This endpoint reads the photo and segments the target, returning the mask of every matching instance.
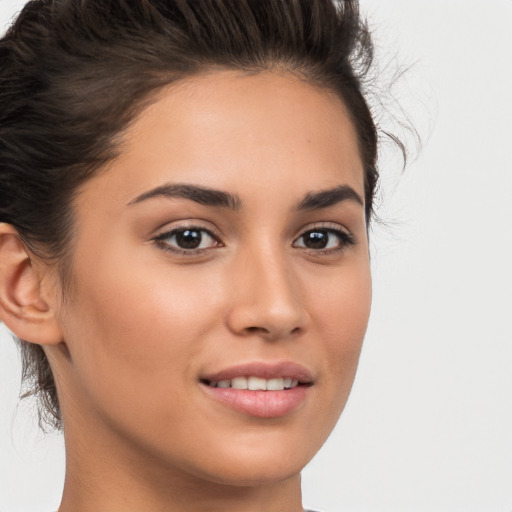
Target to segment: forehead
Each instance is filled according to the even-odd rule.
[[[265,186],[284,187],[300,196],[306,191],[331,187],[344,183],[350,185],[364,197],[363,173],[355,131],[345,107],[338,95],[324,88],[317,87],[290,74],[263,72],[254,75],[232,71],[218,71],[183,80],[160,91],[152,103],[135,120],[124,134],[121,153],[106,173],[100,174],[102,191],[110,182],[120,200],[126,202],[148,189],[169,181],[188,183],[229,190],[241,195]]]

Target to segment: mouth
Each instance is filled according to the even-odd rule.
[[[259,391],[281,391],[295,388],[300,385],[311,385],[311,383],[302,383],[297,379],[290,377],[280,377],[267,379],[255,376],[239,376],[232,379],[226,379],[215,381],[211,381],[204,379],[201,380],[202,383],[210,387],[217,388]]]
[[[308,394],[308,390],[314,383],[311,373],[303,367],[294,363],[287,362],[278,364],[252,363],[235,366],[210,375],[205,376],[200,379],[201,386],[208,396],[230,409],[240,413],[258,418],[275,418],[284,416],[299,408],[305,401]]]

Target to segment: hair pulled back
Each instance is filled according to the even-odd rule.
[[[372,61],[372,42],[355,0],[35,0],[28,3],[0,42],[0,221],[14,226],[22,239],[33,252],[56,263],[64,280],[72,251],[73,219],[72,201],[80,186],[119,153],[120,135],[160,88],[181,79],[214,69],[242,70],[252,73],[275,68],[291,72],[312,83],[334,90],[344,101],[356,130],[365,174],[366,219],[371,219],[374,192],[376,185],[377,131],[361,88]],[[55,383],[49,364],[40,346],[20,340],[26,396],[34,395],[40,399],[40,422],[58,428],[62,424]]]

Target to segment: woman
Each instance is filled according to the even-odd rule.
[[[301,508],[300,471],[326,440],[345,405],[354,377],[370,310],[371,292],[367,235],[376,183],[377,128],[360,89],[372,55],[371,42],[354,1],[308,0],[146,0],[139,2],[88,0],[29,2],[0,44],[0,318],[20,341],[26,378],[41,401],[41,419],[65,431],[67,472],[60,512],[197,510],[298,512]]]

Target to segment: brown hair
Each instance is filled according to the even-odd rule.
[[[117,155],[118,136],[144,107],[158,89],[174,81],[213,68],[241,70],[252,72],[278,67],[338,93],[346,105],[357,132],[361,157],[364,166],[366,213],[370,221],[377,178],[377,131],[361,87],[372,62],[373,50],[367,26],[360,18],[357,0],[33,0],[28,3],[0,42],[0,221],[15,226],[21,237],[35,253],[55,261],[64,279],[72,247],[73,223],[72,199],[79,186]],[[40,399],[40,422],[59,428],[61,424],[59,404],[52,372],[41,346],[19,340],[22,356],[25,396],[34,395]]]

